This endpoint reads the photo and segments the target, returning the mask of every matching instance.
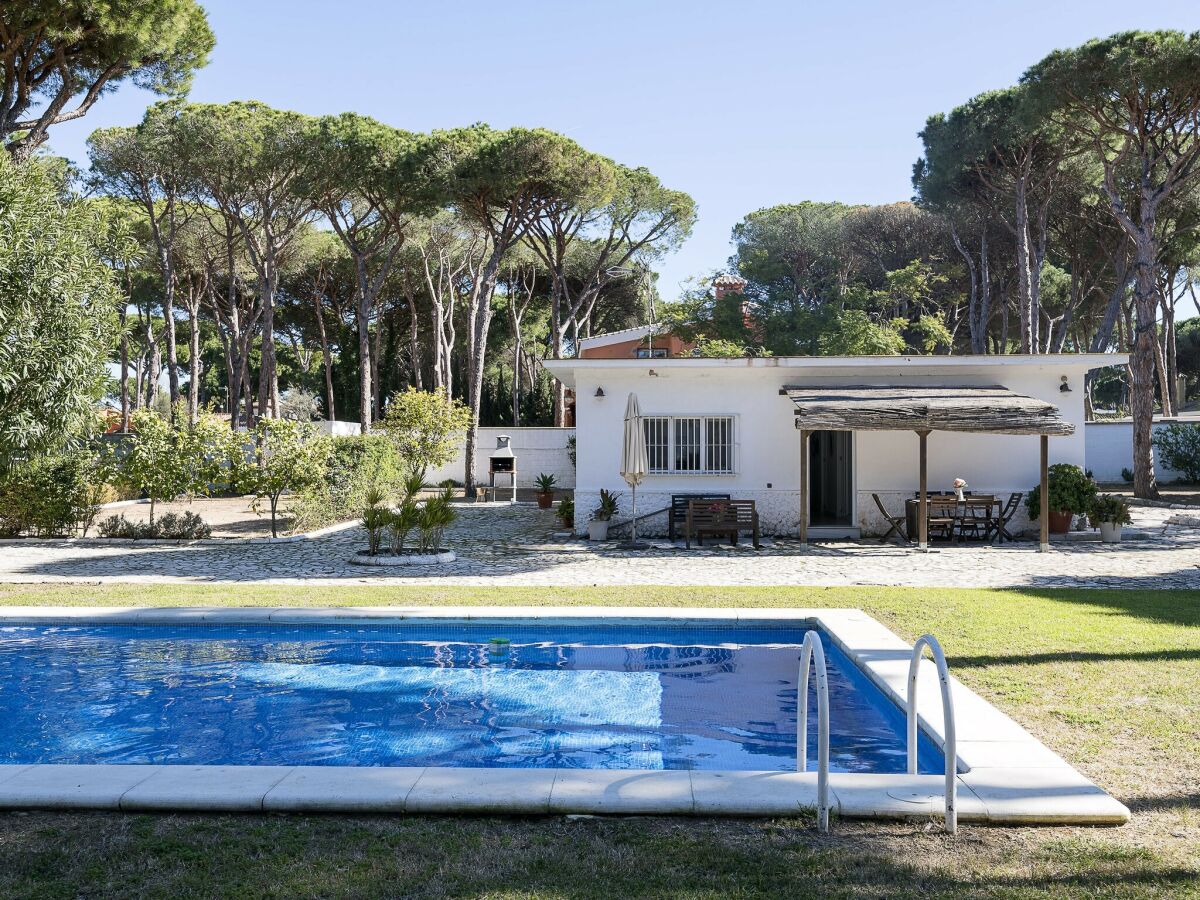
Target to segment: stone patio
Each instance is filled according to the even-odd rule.
[[[457,563],[434,568],[372,569],[351,565],[348,559],[365,544],[365,534],[358,527],[309,541],[273,544],[232,541],[166,544],[107,541],[30,540],[0,544],[0,582],[248,583],[548,585],[887,585],[970,587],[1200,588],[1200,528],[1173,527],[1161,535],[1169,509],[1135,508],[1133,531],[1145,536],[1116,546],[1082,541],[1057,542],[1050,553],[1038,553],[1034,543],[937,546],[929,553],[874,541],[814,544],[805,549],[790,539],[767,540],[763,551],[717,545],[688,551],[660,540],[642,552],[622,551],[613,544],[594,545],[561,535],[553,513],[530,506],[462,506],[457,524],[447,533],[447,544],[459,554]]]

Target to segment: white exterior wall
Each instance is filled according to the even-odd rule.
[[[1133,468],[1132,455],[1132,422],[1127,420],[1089,422],[1085,427],[1087,468],[1091,470],[1095,479],[1100,482],[1122,483],[1121,470]],[[1181,472],[1160,467],[1155,453],[1155,471],[1157,480],[1161,483],[1166,483],[1183,477]],[[1156,432],[1171,423],[1176,422],[1193,427],[1200,427],[1200,423],[1186,420],[1155,421],[1154,428]]]
[[[357,422],[353,422],[337,420],[318,420],[316,424],[322,434],[333,437],[358,436],[361,432],[361,425]]]
[[[578,435],[576,505],[576,529],[583,533],[602,487],[622,493],[620,519],[630,514],[630,492],[618,474],[626,397],[636,391],[643,415],[735,415],[736,471],[733,475],[648,475],[638,491],[639,514],[667,506],[673,493],[713,492],[756,501],[764,533],[795,534],[799,519],[799,433],[794,424],[794,404],[778,390],[792,384],[868,385],[872,384],[999,385],[1059,405],[1064,418],[1076,424],[1074,436],[1050,438],[1050,461],[1085,465],[1082,383],[1089,364],[1058,357],[1044,365],[964,362],[960,365],[924,366],[919,358],[900,358],[892,365],[835,366],[770,364],[702,367],[659,364],[634,367],[580,367],[574,370]],[[929,436],[929,488],[949,489],[954,477],[965,477],[973,492],[1003,494],[1031,489],[1039,480],[1039,437],[935,432]],[[869,495],[878,492],[889,510],[898,513],[919,484],[917,434],[909,432],[857,432],[854,437],[854,475],[857,500],[856,521],[865,533],[876,533],[883,522]],[[665,514],[646,524],[646,533],[665,532]],[[1067,375],[1074,391],[1064,394],[1059,389],[1061,375]],[[604,387],[604,398],[594,397],[597,387]]]
[[[495,452],[498,435],[508,435],[517,461],[517,487],[533,487],[537,476],[543,472],[556,476],[558,488],[569,489],[576,487],[576,474],[567,452],[567,439],[576,433],[574,428],[537,427],[481,427],[478,431],[476,450],[476,480],[483,485],[488,482],[489,457]],[[460,444],[456,457],[450,464],[428,471],[427,481],[434,484],[448,478],[460,483],[464,480],[465,442]],[[508,476],[496,479],[500,485],[508,486]]]

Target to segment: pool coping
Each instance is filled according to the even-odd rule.
[[[543,814],[662,814],[764,816],[793,815],[816,806],[815,772],[306,766],[92,765],[0,765],[0,808],[47,808],[141,810]],[[418,624],[451,620],[502,624],[574,622],[583,619],[650,624],[779,622],[817,625],[884,694],[903,709],[911,646],[862,610],[847,608],[794,609],[605,607],[408,607],[315,608],[8,607],[0,610],[0,624],[195,624]],[[994,706],[952,677],[951,690],[956,714],[958,759],[959,820],[1000,824],[1124,824],[1130,811]],[[831,799],[839,816],[874,818],[941,818],[943,776],[836,773],[830,775]],[[940,749],[944,744],[940,689],[934,665],[926,659],[919,668],[918,692],[919,725]]]

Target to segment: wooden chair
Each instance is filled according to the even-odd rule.
[[[730,494],[673,494],[671,498],[671,505],[668,522],[668,536],[672,543],[675,539],[676,525],[685,523],[687,518],[689,503],[694,500],[699,501],[730,501]]]
[[[689,501],[685,527],[686,548],[690,549],[692,536],[696,537],[698,544],[702,545],[704,535],[729,536],[731,545],[736,545],[739,533],[751,533],[755,549],[760,549],[759,520],[753,500],[693,500]]]
[[[952,495],[940,495],[928,499],[928,534],[930,538],[951,539],[955,538],[955,527],[958,520],[958,500]]]
[[[989,529],[990,536],[994,538],[997,543],[1002,543],[1006,540],[1011,542],[1015,539],[1008,530],[1008,525],[1016,513],[1024,497],[1024,492],[1013,492]]]
[[[906,515],[893,516],[888,513],[878,494],[873,493],[872,497],[879,511],[887,521],[890,527],[886,534],[880,539],[880,543],[887,543],[894,533],[907,544],[911,544],[911,540],[906,533]]]
[[[995,503],[995,497],[988,495],[976,495],[965,498],[959,510],[958,537],[962,540],[969,536],[974,539],[982,539],[986,540],[989,536],[995,520],[992,514]]]

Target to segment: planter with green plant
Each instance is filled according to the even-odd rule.
[[[540,473],[535,480],[537,505],[542,509],[551,509],[554,499],[554,489],[557,482],[556,477],[552,474]]]
[[[1099,529],[1103,543],[1120,543],[1122,535],[1122,527],[1131,523],[1130,504],[1123,496],[1109,494],[1101,494],[1094,498],[1088,513],[1091,523]]]
[[[555,514],[565,530],[572,530],[574,525],[574,503],[572,498],[565,498],[559,502]]]
[[[588,523],[589,539],[593,541],[603,541],[607,539],[609,524],[619,511],[618,502],[620,495],[601,488],[599,505],[594,509],[592,520]]]
[[[1097,486],[1080,467],[1072,464],[1061,463],[1050,466],[1048,470],[1048,488],[1049,532],[1062,535],[1068,532],[1074,515],[1088,513],[1097,492]],[[1031,490],[1026,499],[1026,507],[1031,520],[1036,521],[1040,518],[1041,492],[1039,484]]]
[[[456,513],[452,505],[453,488],[445,488],[440,493],[421,502],[416,499],[422,487],[422,479],[416,473],[403,485],[403,496],[398,507],[389,507],[382,492],[374,486],[367,491],[367,505],[364,511],[363,523],[368,532],[368,548],[355,555],[350,561],[359,565],[382,566],[437,565],[455,561],[456,553],[441,547],[444,530],[456,520]],[[390,553],[381,552],[385,530],[390,538]],[[416,547],[405,546],[413,531],[417,534]]]

